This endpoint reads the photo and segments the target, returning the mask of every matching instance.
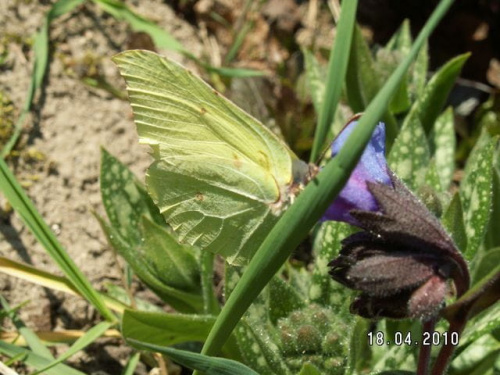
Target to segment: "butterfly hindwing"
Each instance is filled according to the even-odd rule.
[[[179,65],[154,53],[147,51],[128,51],[117,55],[114,59],[127,83],[127,87],[140,142],[152,146],[155,161],[147,172],[146,184],[150,193],[167,221],[178,234],[180,240],[223,255],[232,263],[241,264],[246,262],[253,254],[279,217],[289,201],[288,193],[293,182],[292,165],[299,160],[284,143],[262,124],[215,91],[199,78]]]

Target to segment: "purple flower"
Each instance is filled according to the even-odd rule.
[[[371,139],[364,151],[357,165],[351,175],[348,181],[336,199],[323,216],[323,220],[343,221],[355,225],[360,224],[355,220],[350,213],[351,210],[356,209],[367,211],[378,211],[378,206],[377,202],[369,190],[367,182],[378,182],[383,184],[390,185],[391,181],[385,157],[385,124],[379,123],[376,127]],[[332,143],[332,157],[337,154],[358,123],[357,121],[351,121]]]
[[[364,229],[343,240],[339,256],[329,263],[331,277],[338,282],[361,293],[351,305],[351,312],[367,318],[383,317],[394,318],[414,318],[429,319],[434,317],[444,305],[445,298],[455,290],[460,297],[469,288],[469,274],[467,265],[451,238],[442,227],[439,221],[406,187],[388,168],[384,157],[385,127],[381,122],[377,127],[368,146],[340,195],[330,207],[324,219],[344,221]],[[351,122],[333,143],[332,150],[335,155],[357,122]],[[450,278],[455,285],[453,289],[448,282]]]

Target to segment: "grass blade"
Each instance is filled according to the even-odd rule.
[[[311,154],[310,161],[315,162],[318,158],[321,152],[327,136],[329,127],[332,123],[334,116],[341,94],[345,76],[347,71],[347,66],[353,33],[353,28],[355,24],[355,18],[357,6],[357,0],[342,2],[341,17],[337,28],[337,32],[329,60],[327,79],[327,85],[323,102],[320,113]]]
[[[101,336],[111,327],[112,323],[108,322],[101,322],[90,329],[71,346],[65,353],[60,356],[55,360],[48,365],[32,374],[33,375],[37,375],[43,373],[61,363],[86,347],[92,343]]]
[[[36,354],[29,350],[15,346],[16,345],[9,344],[3,341],[0,341],[0,353],[10,357],[21,356],[24,363],[37,369],[42,368],[47,365],[52,361],[46,358]],[[60,364],[55,367],[45,372],[48,375],[85,375],[84,373],[63,364]]]
[[[23,336],[27,343],[34,353],[50,360],[54,360],[52,354],[48,348],[43,344],[35,333],[25,325],[25,323],[17,316],[16,312],[11,310],[9,305],[2,295],[0,295],[0,302],[4,310],[9,311],[10,318],[19,333]]]
[[[357,126],[337,156],[331,160],[312,182],[308,184],[303,192],[298,196],[297,201],[285,213],[267,237],[251,261],[239,282],[228,299],[217,320],[203,348],[202,353],[208,355],[216,355],[248,307],[285,261],[296,247],[322,215],[325,209],[334,199],[338,194],[350,175],[370,138],[375,126],[384,113],[394,93],[398,88],[401,80],[423,44],[453,2],[453,0],[442,0],[437,7],[417,38],[410,52],[404,60],[398,67],[361,118]]]
[[[28,281],[41,286],[71,294],[81,296],[81,294],[75,288],[66,278],[54,275],[50,273],[25,264],[13,261],[4,257],[0,257],[0,272]],[[106,305],[111,309],[121,314],[127,306],[112,298],[110,298],[105,295],[101,295]]]
[[[134,346],[141,349],[162,353],[177,362],[187,367],[202,371],[207,375],[258,375],[256,372],[239,362],[232,360],[220,358],[214,358],[192,352],[184,351],[172,348],[159,346],[129,339],[128,342]]]
[[[73,261],[68,255],[19,184],[14,176],[4,161],[0,158],[0,189],[4,194],[12,206],[18,213],[25,224],[44,247],[47,252],[58,265],[73,285],[79,292],[85,298],[108,320],[113,321],[117,319],[104,303],[101,297]]]

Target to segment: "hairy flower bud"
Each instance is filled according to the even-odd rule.
[[[383,317],[394,318],[417,318],[428,319],[434,317],[443,306],[446,296],[453,292],[447,280],[452,280],[458,295],[462,295],[469,288],[469,274],[467,265],[450,237],[442,227],[439,221],[406,187],[389,169],[385,167],[385,172],[389,179],[385,180],[380,173],[383,168],[379,168],[375,174],[378,180],[372,177],[359,184],[358,165],[350,178],[355,178],[357,186],[364,191],[355,194],[349,189],[340,200],[353,202],[346,212],[336,212],[334,216],[358,226],[364,230],[347,237],[342,243],[343,247],[338,257],[329,264],[332,278],[342,284],[361,293],[351,305],[351,312],[355,313],[367,318]],[[379,154],[367,153],[372,157],[378,158],[376,164],[384,166],[385,162],[380,161],[380,153],[384,150],[379,147]],[[330,214],[334,206],[337,210],[343,205],[336,202],[329,209]],[[371,138],[377,138],[375,143],[380,144],[380,131]],[[356,199],[364,195],[362,204],[357,204]],[[365,203],[368,199],[373,200],[368,210]],[[360,163],[366,163],[362,157]]]

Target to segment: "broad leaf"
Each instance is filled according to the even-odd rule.
[[[463,216],[462,204],[461,203],[460,195],[457,192],[453,197],[449,205],[444,214],[442,219],[442,223],[450,235],[460,251],[463,253],[467,250],[467,239]]]
[[[449,107],[445,112],[438,117],[436,121],[433,129],[430,135],[430,141],[431,153],[435,159],[436,167],[443,189],[447,190],[451,182],[453,173],[455,168],[455,161],[454,163],[456,139],[455,138],[454,123],[453,110]]]
[[[270,321],[275,325],[279,319],[287,316],[292,311],[305,307],[306,296],[301,296],[296,289],[292,288],[289,283],[278,276],[275,276],[268,286],[268,304]]]
[[[257,326],[256,324],[247,322],[245,318],[239,323],[234,332],[245,363],[246,363],[260,374],[265,375],[271,375],[275,374],[282,375],[288,375],[290,373],[280,354],[280,349],[272,339],[271,334],[265,326]]]
[[[177,310],[181,312],[193,312],[202,311],[203,307],[203,302],[200,291],[192,292],[188,292],[174,288],[162,282],[152,270],[140,252],[138,247],[133,247],[123,239],[117,231],[113,228],[102,218],[97,215],[96,216],[109,242],[113,247],[127,262],[141,280],[145,283],[163,300],[168,303]]]
[[[463,207],[465,228],[468,240],[467,249],[465,253],[466,259],[471,260],[474,256],[479,246],[483,240],[489,219],[491,207],[492,166],[493,152],[495,141],[490,138],[485,131],[482,136],[478,141],[467,162],[464,173],[464,177],[461,183],[460,191]]]
[[[320,113],[322,106],[324,98],[325,92],[325,83],[326,71],[320,64],[312,52],[306,49],[303,49],[306,76],[309,89],[312,100],[316,113]]]
[[[314,241],[313,250],[315,256],[314,265],[312,272],[309,294],[310,301],[325,305],[335,306],[338,307],[344,303],[346,294],[344,288],[339,288],[339,285],[332,280],[328,273],[329,272],[328,263],[334,259],[339,253],[341,246],[340,242],[352,233],[352,227],[345,223],[330,221],[322,223],[317,233]]]
[[[143,217],[141,225],[143,229],[143,242],[140,251],[147,266],[153,275],[167,286],[189,292],[198,292],[201,288],[199,276],[200,271],[199,266],[192,248],[188,246],[179,244],[174,237],[163,227],[158,225]]]
[[[128,340],[135,340],[154,345],[170,346],[176,344],[194,341],[201,342],[205,341],[208,334],[215,321],[215,317],[204,315],[155,313],[149,312],[141,312],[133,310],[125,310],[122,322],[122,334]],[[238,359],[239,357],[239,351],[234,338],[231,338],[223,350],[226,354]]]
[[[105,149],[101,149],[101,165],[100,184],[102,199],[105,209],[111,225],[130,246],[135,246],[140,244],[143,236],[140,226],[141,217],[145,216],[159,224],[165,223],[158,210],[140,183],[130,170],[117,159],[110,154]]]
[[[422,125],[425,132],[428,135],[432,129],[436,120],[443,109],[449,94],[454,84],[456,79],[459,75],[464,64],[469,56],[468,53],[459,56],[449,61],[436,72],[427,84],[423,94],[413,106],[412,111],[417,111]]]
[[[426,138],[419,118],[410,113],[406,118],[389,154],[388,161],[390,167],[400,179],[401,179],[412,189],[418,186],[423,181],[430,159],[430,154]]]

